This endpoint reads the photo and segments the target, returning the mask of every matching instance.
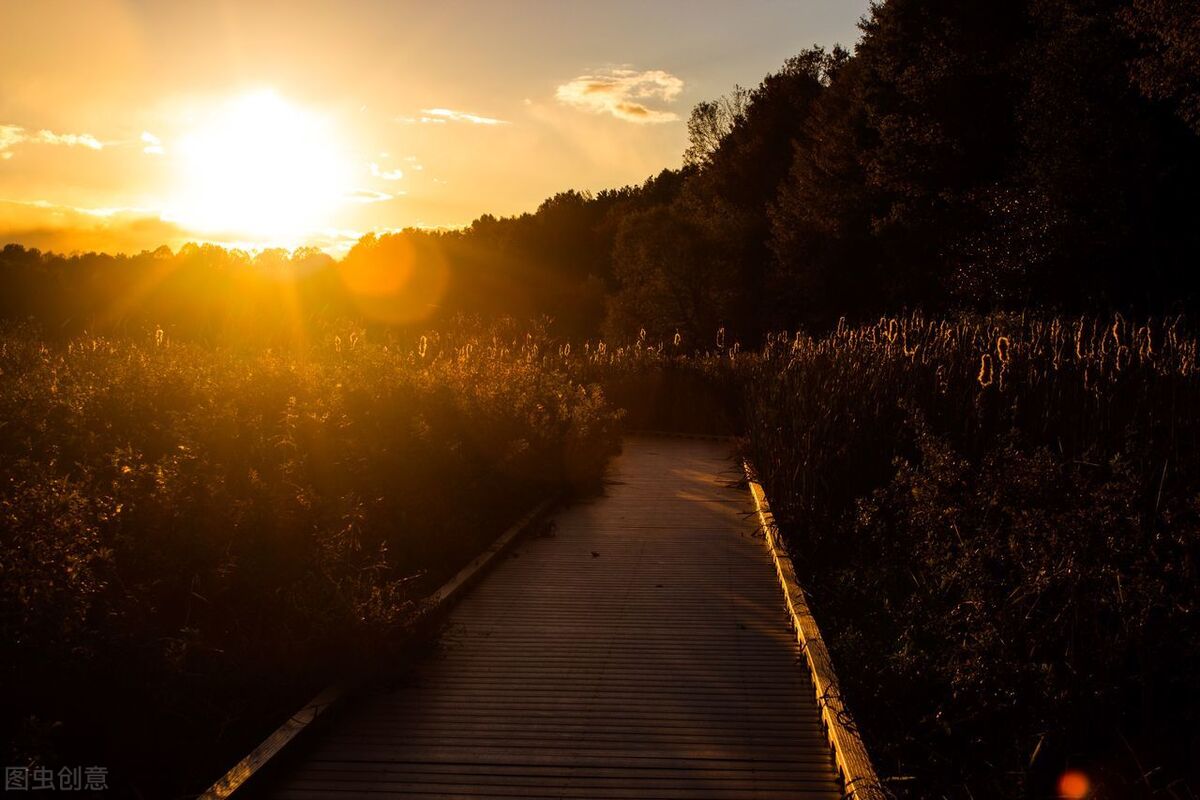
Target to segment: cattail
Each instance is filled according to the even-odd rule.
[[[1010,342],[1009,338],[1005,336],[1001,336],[997,338],[996,343],[997,356],[1001,364],[1007,364],[1009,361],[1010,355],[1009,357]]]
[[[994,371],[992,358],[990,354],[984,353],[981,357],[980,367],[977,379],[982,388],[986,388],[993,383],[994,375]]]
[[[162,345],[165,335],[163,329],[160,327],[156,327],[155,336],[155,343],[156,347]]]
[[[426,354],[428,341],[426,336],[422,335],[420,338],[418,348],[418,355],[422,358],[424,358]]]
[[[673,340],[673,345],[678,348],[681,345],[682,339],[680,332],[677,330],[674,335]]]
[[[340,335],[336,335],[334,340],[335,352],[341,353],[342,341]]]
[[[718,349],[724,349],[725,333],[725,327],[719,327],[716,338],[716,345]]]

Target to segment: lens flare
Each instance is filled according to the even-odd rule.
[[[1084,773],[1077,771],[1068,771],[1061,776],[1058,783],[1058,789],[1059,797],[1071,800],[1082,800],[1088,796],[1090,791],[1090,781]]]

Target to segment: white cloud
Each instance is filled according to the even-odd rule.
[[[675,121],[679,118],[675,113],[652,108],[640,101],[657,100],[669,103],[675,100],[682,91],[684,84],[681,79],[663,70],[637,71],[625,68],[607,70],[596,74],[583,75],[557,87],[556,98],[561,103],[597,114],[609,114],[620,119],[637,123],[663,123]]]
[[[396,196],[405,193],[399,192],[391,194],[367,189],[359,189],[351,192],[346,196],[349,201],[366,204],[381,202],[392,200]]]
[[[153,134],[147,131],[143,131],[140,138],[144,145],[143,150],[144,153],[155,155],[160,155],[164,153],[161,140]]]
[[[429,108],[421,110],[421,117],[404,116],[396,119],[400,122],[406,124],[418,123],[423,124],[444,124],[448,122],[462,122],[477,125],[489,126],[506,125],[510,123],[508,121],[467,112],[444,108]]]
[[[12,157],[9,148],[24,141],[27,137],[23,128],[13,125],[0,125],[0,152],[4,152],[7,157]]]
[[[404,175],[403,171],[399,169],[387,170],[381,169],[375,162],[369,163],[369,169],[372,176],[380,178],[384,180],[393,181],[402,179]]]
[[[88,134],[56,133],[46,129],[32,132],[20,126],[8,124],[0,126],[0,157],[6,160],[13,157],[12,148],[17,145],[27,143],[33,143],[73,147],[80,146],[99,151],[104,145],[92,135]]]
[[[44,129],[39,131],[33,136],[29,137],[31,141],[53,145],[63,145],[71,147],[80,146],[95,150],[103,149],[103,144],[90,134],[59,134]]]

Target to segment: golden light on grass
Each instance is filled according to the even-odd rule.
[[[232,234],[259,239],[276,246],[295,246],[325,224],[350,193],[352,174],[331,121],[313,112],[296,107],[271,90],[260,90],[237,96],[220,105],[182,139],[169,154],[177,163],[177,187],[163,217],[192,230],[205,233]]]

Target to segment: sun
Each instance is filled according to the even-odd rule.
[[[199,126],[182,137],[175,150],[177,189],[163,216],[194,232],[245,237],[271,245],[296,246],[316,230],[330,226],[330,219],[348,195],[352,175],[330,119],[294,106],[272,90],[260,90],[235,97],[218,106]]]

